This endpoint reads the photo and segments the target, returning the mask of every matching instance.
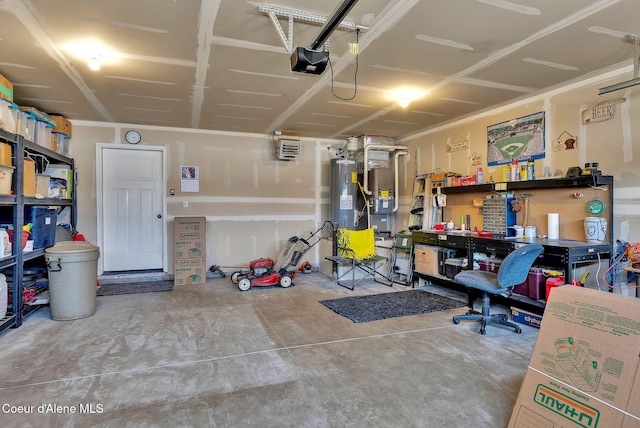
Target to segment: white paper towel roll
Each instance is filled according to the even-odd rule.
[[[559,214],[557,213],[549,213],[548,216],[548,239],[559,239]]]

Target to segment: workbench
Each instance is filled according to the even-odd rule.
[[[458,257],[464,257],[468,259],[467,267],[472,269],[473,253],[482,253],[499,258],[503,258],[517,247],[533,243],[541,244],[544,248],[544,252],[535,260],[534,266],[543,266],[557,269],[565,272],[565,283],[570,283],[574,279],[573,272],[575,264],[604,261],[609,265],[609,256],[611,252],[611,246],[610,242],[593,243],[571,240],[555,240],[534,238],[498,237],[481,237],[476,233],[468,231],[433,231],[419,230],[412,233],[413,244],[434,246],[447,248],[455,250]],[[510,305],[516,304],[523,309],[539,313],[544,310],[545,302],[514,294],[509,297],[502,297],[503,303]],[[440,276],[430,275],[414,271],[414,277],[466,291],[466,287],[461,286],[450,279]]]

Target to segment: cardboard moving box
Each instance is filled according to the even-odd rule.
[[[173,226],[174,248],[174,285],[203,284],[206,280],[206,217],[175,217]]]
[[[206,280],[206,258],[187,258],[185,259],[176,259],[174,266],[174,284],[177,285],[203,284]]]
[[[0,75],[0,98],[2,98],[6,99],[10,101],[13,101],[13,84],[1,74]]]
[[[48,117],[56,123],[53,127],[52,132],[59,133],[63,134],[69,137],[73,136],[72,135],[72,125],[69,120],[62,116],[55,115],[51,115]]]
[[[511,428],[538,427],[581,427],[585,428],[608,427],[640,427],[640,299],[581,287],[559,287],[552,293],[546,306],[538,338],[509,424]]]
[[[34,197],[36,193],[36,176],[35,161],[30,158],[24,158],[23,165],[24,165],[23,174],[23,196]]]

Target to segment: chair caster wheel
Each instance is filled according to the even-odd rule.
[[[457,319],[453,319],[453,323],[457,325],[458,323],[459,325],[459,320]]]
[[[486,333],[486,329],[485,328],[481,328],[480,330],[480,334],[483,335],[487,334]]]
[[[515,333],[520,334],[521,334],[522,331],[520,327],[516,327],[515,329]]]

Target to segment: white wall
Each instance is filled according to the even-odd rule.
[[[99,143],[124,144],[124,131],[134,128],[140,131],[143,139],[141,145],[166,146],[168,155],[168,178],[167,189],[175,189],[175,197],[167,194],[170,238],[173,218],[177,216],[203,216],[207,218],[207,265],[218,265],[224,267],[246,267],[249,261],[261,257],[275,257],[283,242],[292,236],[303,236],[314,231],[328,213],[328,173],[328,141],[303,139],[301,159],[293,161],[280,161],[275,158],[271,135],[230,133],[119,124],[74,121],[70,155],[75,158],[78,175],[78,230],[92,241],[97,242],[95,145]],[[198,166],[200,173],[199,193],[181,192],[180,166]],[[315,248],[306,258],[315,266],[320,259]],[[188,208],[182,207],[187,200]]]

